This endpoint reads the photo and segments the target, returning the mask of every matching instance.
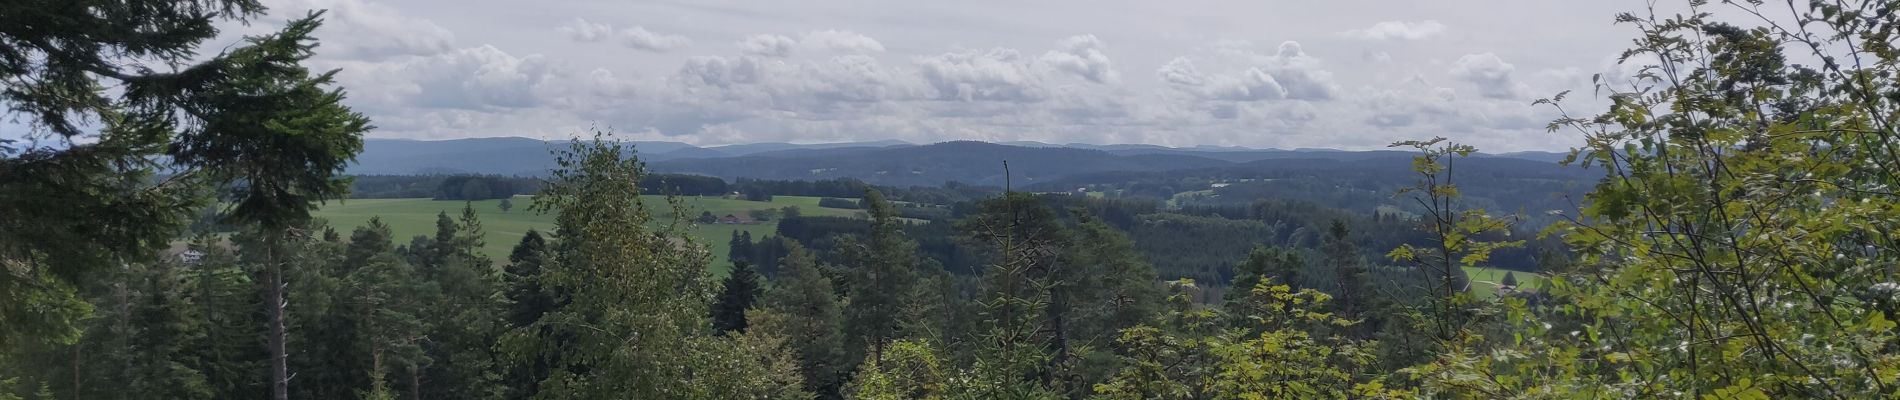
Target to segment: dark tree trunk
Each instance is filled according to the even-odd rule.
[[[284,232],[272,232],[267,241],[266,248],[267,278],[266,301],[269,312],[269,332],[268,343],[272,373],[272,395],[274,400],[288,400],[288,380],[285,315],[285,282],[280,257],[280,248]]]
[[[417,365],[413,364],[409,366],[410,378],[411,376],[410,385],[411,398],[416,399],[421,399],[420,390],[420,373]]]

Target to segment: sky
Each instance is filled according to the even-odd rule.
[[[1600,111],[1602,100],[1592,97],[1591,75],[1630,70],[1615,58],[1637,32],[1633,26],[1613,24],[1615,13],[1645,8],[1641,0],[1243,1],[876,1],[864,0],[756,1],[268,0],[271,16],[226,29],[227,36],[267,32],[310,9],[328,9],[314,67],[338,69],[351,106],[370,117],[378,128],[369,137],[429,139],[510,136],[564,139],[600,126],[626,138],[708,145],[766,142],[812,143],[895,139],[916,143],[962,140],[1356,149],[1382,148],[1393,141],[1443,136],[1490,151],[1563,150],[1581,142],[1576,134],[1546,132],[1555,110],[1531,101],[1575,89],[1567,106],[1576,112]]]

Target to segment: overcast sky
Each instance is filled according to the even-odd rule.
[[[1253,1],[707,1],[271,0],[272,17],[228,33],[263,32],[308,9],[330,9],[317,66],[339,69],[353,105],[380,126],[371,137],[431,139],[504,136],[566,138],[596,123],[629,137],[710,145],[759,142],[827,142],[895,139],[920,143],[965,139],[977,140],[1367,149],[1404,139],[1446,136],[1493,151],[1566,149],[1577,142],[1575,135],[1544,132],[1553,111],[1530,102],[1567,89],[1579,90],[1576,107],[1594,110],[1588,87],[1591,74],[1615,70],[1614,56],[1633,38],[1633,27],[1611,23],[1615,13],[1644,7],[1639,0]]]

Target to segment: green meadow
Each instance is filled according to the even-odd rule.
[[[1520,271],[1512,271],[1500,269],[1467,267],[1463,268],[1471,281],[1471,289],[1476,293],[1486,297],[1495,296],[1497,290],[1507,272],[1512,274],[1517,280],[1519,290],[1541,290],[1546,279],[1542,274]]]
[[[364,225],[373,217],[379,217],[390,226],[398,245],[407,244],[413,236],[434,234],[437,215],[446,211],[452,218],[458,217],[465,203],[470,204],[477,213],[485,230],[485,252],[498,263],[504,263],[512,247],[531,229],[547,232],[553,229],[553,215],[536,213],[529,210],[533,200],[528,195],[512,198],[513,208],[505,213],[499,208],[500,199],[470,202],[423,199],[352,199],[323,206],[314,214],[345,234],[356,227]],[[714,197],[682,197],[690,219],[705,211],[721,217],[726,215],[745,216],[748,211],[759,209],[777,210],[787,206],[796,206],[804,216],[858,216],[859,211],[817,207],[818,197],[775,196],[772,202],[760,202]],[[700,244],[707,247],[713,256],[712,271],[721,276],[729,266],[727,255],[731,235],[738,231],[747,231],[755,238],[776,233],[778,220],[774,219],[756,224],[693,224],[688,233]],[[664,223],[671,220],[673,213],[663,196],[649,195],[641,198],[654,211],[656,223]]]

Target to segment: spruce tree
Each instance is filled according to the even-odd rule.
[[[245,178],[240,160],[267,157],[291,162],[252,182],[282,193],[311,194],[310,188],[288,183],[326,181],[334,159],[352,153],[362,120],[333,102],[342,95],[322,89],[330,83],[328,73],[313,76],[300,66],[315,44],[309,34],[318,24],[318,14],[293,19],[278,33],[257,37],[213,55],[198,47],[219,35],[219,26],[260,16],[265,9],[257,0],[197,0],[162,2],[76,0],[13,2],[0,15],[0,113],[28,129],[0,141],[0,216],[0,259],[11,271],[0,285],[0,347],[10,347],[16,340],[63,342],[75,338],[74,321],[88,312],[76,294],[89,276],[160,249],[205,201],[201,184],[230,182]],[[287,201],[242,203],[244,212],[300,206],[296,200],[274,196]],[[275,145],[303,140],[314,153]],[[286,122],[269,128],[264,121]]]
[[[1059,271],[1061,249],[1069,240],[1054,212],[1033,194],[1010,192],[999,198],[988,200],[979,205],[979,212],[958,223],[964,235],[992,260],[983,273],[984,293],[980,299],[981,321],[972,352],[977,361],[972,380],[979,386],[970,390],[980,398],[1039,398],[1056,395],[1041,384],[1054,379],[1052,365],[1062,360],[1046,352],[1053,348],[1060,352],[1062,336],[1053,334],[1067,329],[1067,312],[1049,312],[1053,308],[1067,308],[1066,299],[1054,299],[1052,290],[1062,285],[1054,283],[1068,273]]]
[[[844,319],[831,279],[826,276],[808,251],[795,243],[790,243],[781,265],[781,271],[775,285],[764,297],[753,329],[776,334],[795,344],[801,373],[809,391],[832,399],[851,365],[845,348]]]
[[[555,307],[555,296],[542,286],[541,282],[548,243],[539,231],[530,229],[513,249],[509,256],[509,264],[504,268],[506,289],[504,295],[509,304],[507,318],[510,325],[517,328],[527,326]]]
[[[713,327],[717,333],[722,334],[735,331],[742,333],[747,329],[747,320],[746,311],[754,305],[762,290],[758,277],[749,262],[735,261],[727,277],[723,280],[721,290],[716,296],[712,305],[711,316]]]
[[[0,341],[10,341],[16,331],[56,339],[70,337],[63,327],[84,311],[62,304],[73,293],[64,286],[100,266],[117,264],[115,258],[152,250],[179,227],[200,196],[193,183],[240,183],[231,194],[229,221],[257,225],[267,233],[265,267],[260,272],[268,317],[272,399],[286,399],[288,386],[283,307],[286,302],[282,243],[307,217],[313,203],[339,197],[347,186],[337,175],[359,149],[368,121],[341,104],[343,92],[330,89],[334,72],[313,74],[299,64],[311,56],[320,13],[291,19],[280,32],[248,38],[243,45],[200,61],[196,46],[217,36],[220,20],[243,20],[261,15],[262,5],[250,0],[205,0],[146,4],[105,1],[38,2],[12,7],[0,19],[0,103],[46,133],[53,146],[18,147],[8,141],[0,159],[0,214],[15,216],[0,224],[0,257],[22,267],[35,284],[21,286],[13,279],[0,279],[0,327]],[[174,174],[166,180],[151,179],[150,172],[162,168]]]
[[[552,341],[558,339],[544,334],[545,329],[528,328],[544,315],[558,308],[557,298],[561,296],[559,288],[543,287],[544,269],[549,243],[539,231],[530,229],[512,250],[508,258],[509,262],[504,268],[504,288],[503,295],[508,306],[504,316],[509,331],[524,331],[519,334],[531,340]],[[555,364],[547,359],[537,359],[527,362],[518,362],[507,366],[504,381],[509,388],[508,399],[528,399],[537,392],[539,383],[548,377],[550,365]]]
[[[1251,290],[1264,282],[1272,284],[1293,286],[1297,280],[1296,272],[1305,264],[1304,258],[1293,250],[1277,247],[1256,246],[1249,254],[1247,259],[1236,268],[1236,274],[1223,298],[1230,313],[1244,316],[1243,308],[1247,305],[1246,299],[1251,295]]]
[[[916,278],[916,244],[903,234],[900,221],[891,205],[878,190],[866,188],[864,198],[869,206],[872,227],[869,236],[846,241],[842,246],[851,264],[847,290],[850,299],[845,310],[849,335],[846,347],[853,351],[869,351],[868,356],[874,358],[880,356],[885,345],[899,336],[903,322],[898,318],[906,300],[902,296],[909,294]]]
[[[1343,221],[1334,220],[1327,233],[1322,239],[1319,250],[1322,261],[1326,267],[1330,268],[1335,279],[1335,287],[1325,290],[1334,297],[1333,304],[1339,316],[1347,320],[1356,320],[1362,317],[1373,302],[1368,297],[1373,294],[1366,285],[1366,268],[1356,253],[1350,238],[1350,230]]]
[[[502,288],[491,261],[482,251],[485,234],[482,223],[470,203],[465,203],[458,219],[448,220],[446,213],[439,216],[437,236],[434,243],[437,259],[426,280],[434,285],[435,298],[428,300],[424,317],[429,330],[423,349],[427,364],[409,378],[411,396],[432,399],[478,399],[499,397],[504,393],[497,380],[501,368],[489,349],[503,331],[503,305],[497,301]]]

